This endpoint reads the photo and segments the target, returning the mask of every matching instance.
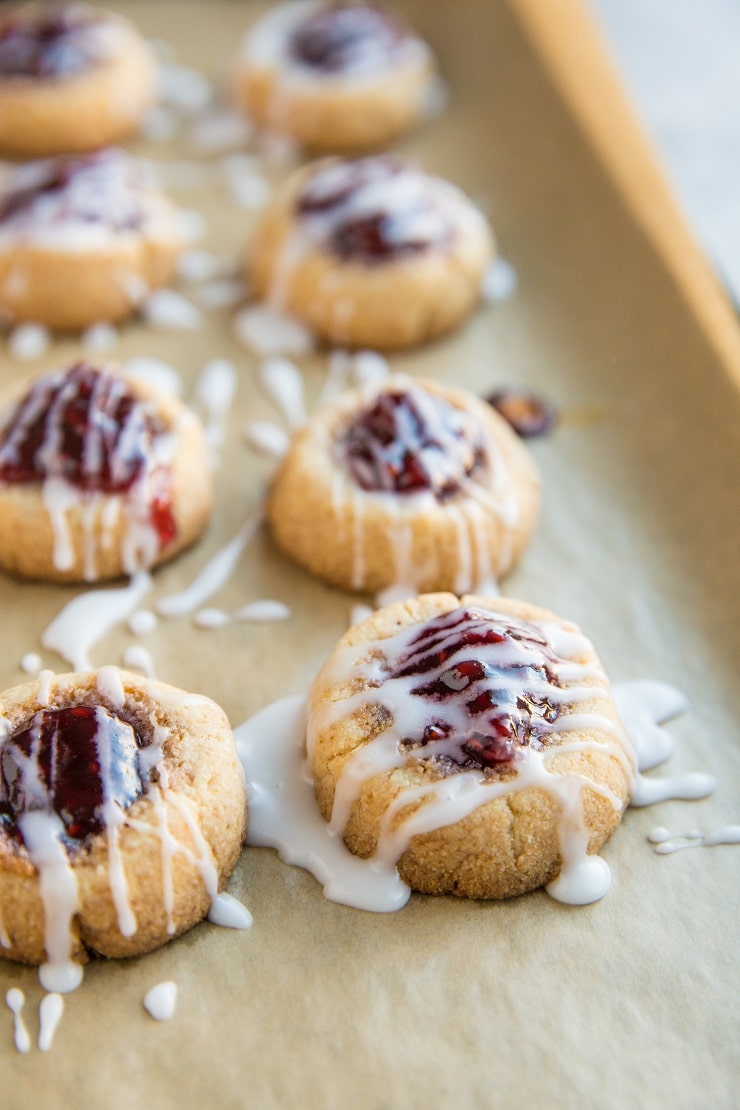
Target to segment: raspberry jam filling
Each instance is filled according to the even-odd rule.
[[[371,407],[362,411],[350,425],[342,440],[342,448],[347,468],[355,481],[363,490],[406,494],[430,491],[441,502],[457,494],[465,481],[487,461],[480,432],[472,417],[441,398],[421,390],[407,390],[398,392],[381,391]]]
[[[132,725],[101,706],[82,705],[63,709],[38,711],[28,726],[5,741],[0,751],[0,823],[7,835],[18,843],[23,843],[23,815],[33,811],[55,814],[61,822],[67,848],[76,849],[107,827],[106,808],[113,805],[123,812],[145,791],[139,764],[139,751],[144,745]]]
[[[28,218],[48,224],[70,220],[102,224],[116,232],[138,230],[144,222],[145,212],[139,190],[139,174],[135,163],[122,151],[110,149],[89,154],[61,156],[31,163],[16,170],[9,177],[0,196],[0,222]]]
[[[125,381],[112,374],[86,363],[78,363],[67,371],[46,376],[37,382],[17,407],[0,435],[0,482],[21,485],[42,482],[50,478],[60,479],[84,493],[125,494],[139,481],[150,477],[150,519],[163,547],[175,534],[168,473],[160,467],[148,472],[153,448],[166,429],[134,395]]]
[[[99,62],[104,53],[99,34],[99,22],[79,4],[56,8],[35,18],[12,19],[0,25],[0,77],[20,77],[46,79],[70,77],[86,72]]]
[[[427,177],[391,156],[335,161],[314,174],[302,189],[296,203],[298,215],[312,220],[314,229],[330,251],[343,261],[380,262],[416,255],[433,247],[447,244],[452,234],[451,225]]]
[[[415,680],[408,693],[425,703],[418,731],[401,739],[400,747],[422,761],[430,760],[446,772],[468,767],[498,772],[512,766],[523,747],[540,750],[547,744],[550,727],[559,714],[558,703],[550,699],[558,684],[555,657],[541,633],[533,626],[520,620],[473,607],[461,607],[430,621],[416,634],[388,677],[392,679]]]
[[[289,42],[289,56],[298,64],[326,74],[338,75],[385,67],[408,35],[401,21],[390,13],[375,7],[337,4],[309,16],[293,33]]]

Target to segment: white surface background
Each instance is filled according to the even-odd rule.
[[[709,256],[736,301],[740,303],[740,0],[589,0],[632,101],[659,152],[679,200]]]

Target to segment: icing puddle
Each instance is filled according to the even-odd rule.
[[[372,912],[392,912],[405,906],[411,890],[399,877],[395,865],[386,859],[363,860],[348,851],[339,832],[325,822],[318,808],[305,752],[306,699],[295,695],[266,707],[235,730],[238,751],[248,783],[249,825],[247,844],[276,848],[282,861],[307,870],[321,883],[325,897],[333,901]],[[718,785],[712,776],[701,773],[652,779],[641,773],[663,764],[673,751],[673,739],[659,725],[687,709],[686,698],[675,688],[655,682],[626,682],[613,687],[615,699],[635,752],[638,770],[634,773],[632,805],[642,806],[669,799],[698,799],[708,797]],[[605,860],[580,849],[546,890],[557,901],[578,905],[588,904],[605,896],[610,884],[610,869]],[[702,839],[705,844],[740,843],[740,826],[729,826]],[[662,846],[664,852],[679,850]]]
[[[399,909],[409,900],[410,889],[398,876],[395,866],[374,865],[351,854],[340,838],[331,834],[317,807],[312,782],[307,772],[304,748],[305,724],[305,697],[295,695],[268,706],[235,731],[238,752],[247,777],[249,814],[248,845],[275,847],[283,861],[309,870],[322,885],[325,896],[333,901],[376,912],[389,912]]]

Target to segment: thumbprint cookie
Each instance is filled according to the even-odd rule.
[[[458,188],[392,156],[327,160],[298,171],[268,207],[256,231],[247,265],[254,291],[304,320],[322,339],[337,345],[378,349],[410,347],[432,339],[458,326],[478,302],[482,278],[493,252],[492,236],[483,216]]]
[[[41,966],[42,984],[49,990],[72,990],[81,980],[81,964],[92,955],[120,957],[149,952],[204,919],[235,866],[244,839],[247,813],[244,782],[231,729],[223,711],[209,699],[106,666],[95,672],[43,677],[0,694],[0,957]]]
[[[320,811],[351,851],[384,867],[396,865],[401,878],[414,890],[476,898],[505,898],[544,886],[559,900],[582,904],[601,898],[609,885],[609,866],[595,855],[614,832],[628,800],[634,767],[632,751],[613,702],[610,686],[591,644],[576,626],[536,607],[511,599],[434,594],[387,606],[347,632],[321,671],[311,691],[307,741]]]
[[[431,51],[396,14],[373,4],[353,3],[292,2],[273,9],[250,30],[242,46],[235,73],[234,90],[237,103],[259,126],[287,135],[306,149],[318,153],[359,153],[384,147],[415,124],[425,115],[435,68]]]
[[[140,379],[125,379],[111,368],[79,363],[35,380],[26,394],[0,417],[0,568],[35,580],[96,581],[152,567],[171,557],[197,538],[211,513],[212,493],[205,436],[198,420],[179,400],[156,390]]]
[[[539,505],[539,479],[530,453],[501,418],[474,394],[396,375],[377,385],[346,393],[317,412],[297,433],[276,474],[268,503],[270,526],[280,547],[315,574],[343,588],[395,596],[448,588],[460,592],[491,585],[517,561],[533,529]]]
[[[88,151],[116,142],[135,129],[155,96],[156,72],[152,52],[133,26],[124,18],[79,3],[30,5],[0,18],[0,148],[19,155],[32,156]]]
[[[13,321],[35,321],[60,330],[78,330],[99,322],[114,322],[131,314],[148,289],[164,285],[170,279],[183,244],[177,210],[161,192],[147,183],[138,164],[124,152],[115,148],[90,154],[65,156],[28,163],[9,172],[0,189],[0,313]]]

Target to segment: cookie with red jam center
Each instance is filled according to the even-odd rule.
[[[248,275],[256,293],[301,318],[322,339],[338,345],[379,349],[409,347],[431,340],[460,325],[478,303],[482,278],[493,254],[493,238],[484,217],[461,192],[452,185],[394,157],[326,160],[297,172],[268,207],[258,227],[247,258]]]
[[[30,5],[0,19],[0,149],[27,156],[94,150],[122,139],[135,129],[155,96],[155,62],[148,46],[128,20],[78,3]]]
[[[534,526],[539,502],[539,480],[530,454],[499,416],[471,394],[426,381],[391,376],[384,384],[346,393],[314,414],[296,434],[275,477],[268,502],[268,518],[276,541],[291,557],[317,575],[344,588],[402,596],[435,589],[468,590],[504,575],[522,553]]]
[[[86,73],[102,62],[111,51],[105,29],[105,21],[95,17],[93,11],[77,3],[66,6],[40,9],[34,19],[27,11],[0,24],[0,80],[12,78],[41,79],[45,80],[64,79]]]
[[[358,153],[383,148],[419,122],[426,112],[435,71],[434,58],[428,46],[395,14],[375,4],[313,2],[287,3],[272,9],[250,29],[242,45],[235,70],[234,93],[237,105],[262,127],[282,133],[314,153]]]
[[[238,857],[246,828],[246,797],[233,737],[223,711],[209,700],[108,666],[96,672],[41,678],[0,695],[0,957],[41,966],[41,983],[49,990],[72,990],[80,980],[80,967],[93,953],[113,957],[140,954],[162,945],[202,919],[228,879]]]
[[[139,380],[126,379],[110,368],[80,362],[65,370],[40,377],[17,403],[5,410],[0,433],[0,567],[23,576],[53,580],[100,580],[155,566],[197,539],[210,514],[212,495],[205,439],[197,419],[175,399],[158,393]]]
[[[507,598],[432,594],[383,608],[345,634],[317,677],[310,696],[308,746],[318,803],[334,834],[342,835],[350,850],[384,868],[394,867],[413,890],[478,898],[500,898],[524,893],[551,882],[562,869],[579,869],[614,833],[629,796],[634,757],[611,697],[610,686],[590,642],[575,626],[544,610]]]
[[[167,284],[184,243],[177,210],[159,190],[148,184],[139,164],[123,150],[113,148],[88,154],[70,154],[23,164],[7,174],[0,189],[0,311],[12,321],[31,320],[59,330],[77,330],[102,322],[115,322],[133,313],[148,290]]]

